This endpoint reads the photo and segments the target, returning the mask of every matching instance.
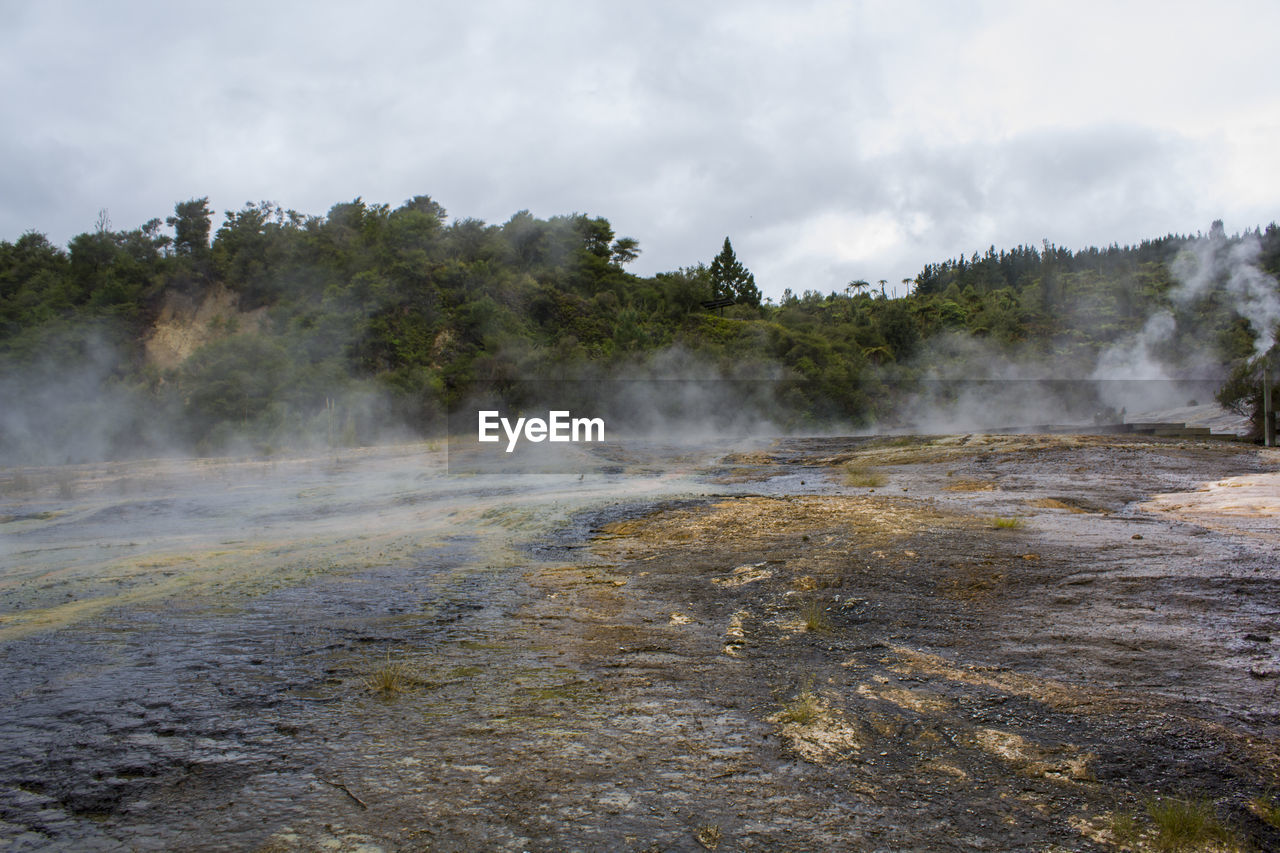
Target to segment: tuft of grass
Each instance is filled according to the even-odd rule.
[[[784,723],[791,722],[800,725],[808,725],[819,719],[823,710],[823,703],[821,699],[813,690],[811,681],[790,700],[784,704],[781,712],[776,719]]]
[[[1150,801],[1147,806],[1147,812],[1156,830],[1154,842],[1157,851],[1180,851],[1201,849],[1212,842],[1236,847],[1236,840],[1230,830],[1218,821],[1212,803],[1206,800],[1184,800],[1173,798],[1158,798]]]
[[[884,486],[887,482],[887,477],[878,470],[860,463],[851,462],[844,465],[844,479],[846,484],[851,486],[872,488]]]
[[[801,613],[805,630],[809,632],[826,632],[831,630],[831,623],[821,602],[816,599],[811,599],[802,606]]]
[[[381,695],[391,695],[405,692],[413,685],[415,681],[408,668],[402,661],[393,661],[388,651],[385,662],[364,679],[365,686],[370,692]]]
[[[722,831],[718,825],[711,824],[707,824],[697,828],[694,834],[696,839],[701,846],[708,850],[715,850],[718,846],[722,838]]]
[[[992,519],[992,527],[996,529],[1019,529],[1024,527],[1026,523],[1020,518],[1015,516],[1013,517],[996,517]]]

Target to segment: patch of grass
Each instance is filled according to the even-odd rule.
[[[844,478],[846,485],[871,488],[884,486],[887,482],[887,477],[876,469],[860,463],[851,462],[844,465]]]
[[[1249,848],[1226,826],[1217,819],[1212,802],[1207,800],[1186,800],[1174,798],[1155,798],[1147,802],[1144,814],[1135,811],[1117,812],[1109,819],[1113,845],[1122,850],[1174,853],[1181,851],[1242,851]],[[1256,809],[1258,805],[1273,805],[1267,797],[1259,797],[1250,802],[1250,807]]]
[[[1111,834],[1116,844],[1122,848],[1137,849],[1143,835],[1143,829],[1136,815],[1131,812],[1115,813],[1111,820]]]
[[[1157,798],[1147,804],[1147,813],[1156,829],[1155,848],[1162,851],[1181,851],[1201,849],[1212,842],[1228,846],[1236,846],[1236,840],[1232,832],[1217,820],[1212,803],[1206,800],[1184,800],[1172,798]]]
[[[991,523],[993,528],[998,529],[1020,529],[1025,526],[1025,522],[1017,516],[1011,517],[997,517],[993,518]]]
[[[777,720],[783,723],[791,722],[800,725],[808,725],[819,719],[822,713],[824,705],[821,699],[813,690],[811,681],[790,700],[784,704]]]
[[[365,686],[370,692],[381,695],[391,695],[405,692],[414,684],[415,680],[406,664],[401,661],[393,661],[388,651],[385,662],[364,679]]]
[[[825,632],[830,631],[832,627],[822,603],[816,599],[811,599],[802,606],[801,613],[805,630],[811,632]]]
[[[1280,828],[1280,805],[1273,794],[1255,796],[1249,803],[1250,810],[1262,820],[1273,827]]]

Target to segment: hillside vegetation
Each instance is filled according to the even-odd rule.
[[[936,375],[992,376],[994,364],[1074,379],[1096,377],[1098,365],[1139,351],[1169,372],[1217,370],[1226,381],[1223,401],[1247,407],[1258,391],[1258,349],[1274,332],[1232,284],[1239,264],[1272,276],[1280,271],[1280,232],[1276,225],[1228,237],[1216,222],[1208,235],[1163,237],[1132,246],[1070,250],[1047,243],[929,263],[898,298],[882,282],[787,290],[780,303],[766,302],[727,237],[717,256],[648,278],[626,269],[642,250],[637,240],[616,235],[607,219],[578,214],[539,219],[522,210],[500,225],[450,217],[432,198],[418,195],[396,208],[355,199],[314,217],[263,202],[225,213],[217,229],[206,198],[178,203],[172,216],[121,232],[105,219],[61,249],[36,232],[0,244],[0,346],[6,414],[0,418],[0,441],[10,456],[33,441],[72,446],[65,458],[151,452],[161,446],[214,453],[244,439],[260,450],[284,447],[307,435],[342,444],[373,441],[392,425],[420,433],[442,430],[445,414],[480,386],[499,390],[529,379],[689,375],[775,381],[776,422],[793,427],[833,422],[855,428],[891,414],[894,383]],[[1263,301],[1278,299],[1274,277],[1265,280]],[[729,296],[736,304],[715,310],[701,304]],[[94,443],[81,438],[86,421],[94,423]]]

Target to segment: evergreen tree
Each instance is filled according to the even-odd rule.
[[[754,281],[754,276],[738,260],[731,245],[730,239],[726,236],[721,253],[711,262],[709,270],[716,298],[733,297],[737,303],[759,307],[761,299],[761,294]]]
[[[167,217],[166,223],[175,230],[173,245],[177,254],[202,259],[208,255],[212,213],[208,206],[208,198],[205,197],[175,204],[175,216]]]

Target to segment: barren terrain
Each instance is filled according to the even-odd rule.
[[[607,447],[605,473],[448,477],[439,450],[416,445],[281,462],[138,463],[0,472],[0,842],[15,850],[1109,850],[1159,847],[1158,803],[1196,803],[1215,821],[1210,850],[1280,848],[1280,642],[1279,454],[1244,445],[1125,437],[976,435],[895,439],[785,439],[725,449]]]

